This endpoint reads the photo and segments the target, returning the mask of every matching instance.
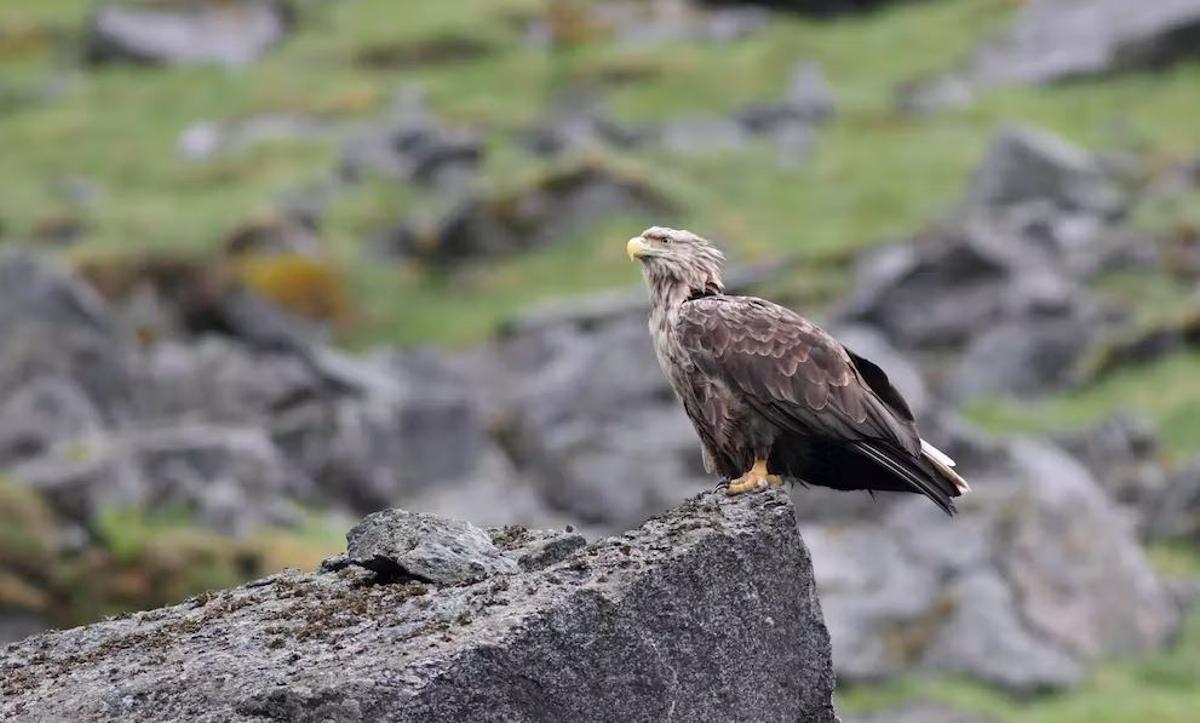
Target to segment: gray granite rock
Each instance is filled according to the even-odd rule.
[[[406,578],[442,585],[447,585],[484,578],[496,574],[517,572],[517,562],[500,551],[484,531],[468,523],[400,509],[390,509],[371,514],[347,533],[348,561],[386,576]]]
[[[438,587],[409,580],[380,585],[347,567],[311,574],[288,572],[235,589],[206,594],[180,605],[24,640],[0,653],[0,717],[6,721],[63,720],[321,721],[326,720],[452,721],[471,720],[772,720],[835,721],[831,700],[833,681],[829,645],[805,547],[785,494],[777,491],[739,498],[705,494],[625,535],[602,540],[541,571],[493,575],[475,583]]]
[[[571,531],[545,530],[532,530],[519,526],[508,526],[501,528],[493,528],[488,531],[494,543],[502,549],[511,557],[517,559],[521,569],[526,571],[539,570],[562,561],[587,544],[583,535]]]

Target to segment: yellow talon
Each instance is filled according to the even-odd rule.
[[[784,480],[778,475],[768,474],[767,462],[764,458],[755,461],[753,467],[741,477],[731,481],[727,490],[727,495],[732,496],[762,490],[770,486],[781,486]]]

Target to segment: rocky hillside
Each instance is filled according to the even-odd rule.
[[[651,223],[687,227],[715,240],[730,254],[729,287],[792,304],[884,368],[913,404],[925,436],[957,457],[976,490],[951,522],[918,499],[792,491],[825,609],[846,717],[873,720],[1189,721],[1199,705],[1200,616],[1193,610],[1200,573],[1200,187],[1198,1],[1164,0],[1137,10],[1111,0],[787,0],[756,2],[680,0],[290,0],[0,3],[0,475],[0,641],[202,597],[165,615],[205,621],[226,611],[202,596],[337,553],[351,521],[396,506],[489,527],[566,528],[591,541],[635,527],[707,488],[694,435],[659,372],[644,325],[645,301],[622,241]],[[413,585],[384,557],[212,598],[263,600],[293,583],[325,596],[402,594]],[[250,603],[219,621],[250,625],[261,611]],[[127,619],[101,625],[120,641],[135,623]],[[513,577],[509,555],[489,558],[504,580]],[[366,563],[381,580],[353,589]],[[423,582],[428,599],[460,589]]]
[[[720,494],[702,495],[634,530],[587,545],[579,535],[511,527],[482,530],[468,524],[396,510],[375,513],[349,532],[347,554],[327,560],[315,574],[289,571],[231,590],[212,591],[171,608],[143,612],[83,628],[31,638],[0,654],[0,715],[6,720],[334,720],[459,721],[483,717],[507,720],[753,719],[834,722],[830,649],[806,549],[785,494],[773,492],[732,501]]]

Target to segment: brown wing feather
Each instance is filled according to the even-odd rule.
[[[871,367],[864,376],[848,351],[824,330],[784,307],[754,297],[716,296],[697,299],[683,305],[676,327],[677,338],[703,373],[718,377],[742,392],[751,405],[778,425],[795,432],[851,441],[879,440],[917,457],[920,453],[920,439],[907,406],[889,383],[881,396],[870,383]]]

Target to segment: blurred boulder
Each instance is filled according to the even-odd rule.
[[[440,585],[362,574],[343,557],[311,574],[289,571],[235,589],[211,592],[178,605],[38,637],[5,649],[0,657],[0,718],[163,720],[202,717],[232,721],[389,719],[440,722],[493,718],[497,720],[781,720],[834,723],[831,653],[807,553],[785,495],[777,491],[734,499],[709,494],[692,500],[630,532],[575,551],[547,568],[521,571],[511,564],[483,570],[484,580]],[[447,548],[491,545],[482,532],[446,520],[425,520]],[[414,529],[378,540],[385,555],[407,559],[422,552],[389,549]]]
[[[531,152],[546,156],[593,151],[607,147],[622,148],[634,147],[645,141],[645,134],[616,122],[605,102],[593,94],[581,93],[568,93],[557,98],[544,120],[519,134],[518,141]]]
[[[754,102],[736,111],[728,118],[713,116],[697,116],[672,119],[645,132],[648,141],[671,151],[681,153],[703,153],[738,148],[751,138],[765,138],[774,142],[778,149],[778,162],[783,165],[796,165],[808,158],[815,143],[815,128],[830,119],[836,113],[836,97],[820,65],[811,61],[802,61],[793,68],[787,87],[779,100]]]
[[[1197,40],[1200,35],[1200,0],[1161,0],[1131,14],[1125,0],[1029,0],[1017,15],[1011,29],[980,47],[966,67],[953,73],[909,84],[900,92],[901,105],[921,113],[968,105],[982,90],[1005,85],[1040,85],[1108,74],[1154,70],[1200,56]]]
[[[0,251],[0,399],[7,399],[36,380],[43,378],[71,380],[106,422],[129,419],[136,410],[130,383],[130,362],[125,339],[110,309],[89,285],[56,263],[27,250],[15,248]]]
[[[659,215],[671,210],[672,204],[647,182],[595,164],[585,163],[549,172],[522,187],[491,195],[475,195],[460,202],[429,229],[406,222],[385,233],[380,243],[388,252],[421,258],[439,265],[453,265],[472,260],[507,255],[545,246],[568,235],[582,225],[616,215]]]
[[[295,500],[314,498],[308,482],[286,463],[262,429],[185,425],[61,440],[49,453],[9,469],[12,477],[40,492],[60,516],[87,529],[95,529],[100,512],[113,509],[135,509],[152,513],[186,511],[198,524],[232,535],[246,534],[263,525],[281,525],[299,522]]]
[[[771,139],[779,146],[781,164],[806,160],[814,141],[814,129],[836,113],[836,97],[821,67],[813,61],[802,61],[793,68],[787,87],[780,99],[752,103],[728,115],[699,114],[667,118],[657,123],[623,124],[616,121],[602,101],[591,94],[573,94],[561,98],[547,119],[520,135],[520,139],[530,151],[543,155],[594,150],[598,148],[659,148],[682,154],[721,152],[739,148],[755,137]]]
[[[1088,306],[1093,304],[1080,286],[1062,273],[1044,253],[1019,247],[1020,241],[985,222],[974,220],[937,229],[909,244],[890,246],[867,254],[860,263],[855,286],[843,316],[879,327],[901,348],[926,347],[963,347],[975,335],[1006,319],[1021,322],[1032,315],[1087,316]]]
[[[699,446],[691,426],[676,402],[657,364],[643,318],[637,313],[583,329],[566,324],[554,325],[506,340],[502,352],[512,383],[512,454],[550,505],[581,520],[613,529],[638,523],[681,497],[713,483],[702,470]],[[624,484],[633,478],[641,481],[637,485]]]
[[[220,424],[243,425],[255,424],[304,400],[320,396],[324,389],[322,378],[314,368],[299,356],[289,351],[253,349],[224,336],[206,335],[193,341],[170,339],[149,345],[140,356],[138,371],[138,392],[147,418],[174,419],[192,417]]]
[[[1163,497],[1178,475],[1169,473],[1163,463],[1157,428],[1150,419],[1127,413],[1121,413],[1083,428],[1055,434],[1055,441],[1083,464],[1112,499],[1129,510],[1143,539],[1157,538],[1165,531],[1160,521],[1153,520],[1161,506]]]
[[[37,457],[46,452],[61,439],[85,436],[102,428],[104,420],[86,393],[71,380],[53,376],[37,378],[15,390],[8,397],[0,397],[0,471],[18,462]]]
[[[0,291],[3,295],[0,305],[0,334],[9,333],[20,324],[31,321],[68,327],[83,327],[101,334],[113,332],[113,326],[109,311],[100,298],[87,285],[76,278],[66,269],[45,257],[26,249],[8,248],[0,250]]]
[[[60,502],[64,516],[87,526],[101,505],[165,509],[175,505],[193,512],[199,523],[240,534],[257,525],[295,521],[293,503],[322,504],[368,512],[433,489],[451,479],[488,478],[502,490],[513,475],[489,434],[480,402],[464,378],[443,362],[420,352],[353,359],[326,349],[293,318],[249,294],[230,289],[209,297],[214,321],[193,337],[186,326],[166,326],[177,333],[167,338],[135,337],[124,330],[125,317],[114,314],[82,280],[31,252],[11,250],[0,257],[0,467]],[[545,519],[544,508],[515,503],[531,521]]]
[[[836,112],[837,103],[835,94],[821,66],[813,61],[802,61],[792,69],[787,87],[782,98],[776,101],[751,104],[737,113],[737,118],[752,133],[772,133],[787,125],[797,124],[811,126],[829,120]]]
[[[225,121],[205,120],[196,121],[185,128],[180,134],[176,146],[178,154],[184,159],[195,162],[204,162],[223,153],[241,153],[260,144],[292,140],[316,140],[331,137],[338,128],[330,121],[318,116],[289,113],[269,113],[242,119]]]
[[[1062,140],[1032,129],[1008,128],[998,132],[965,197],[951,215],[911,241],[869,252],[860,262],[853,292],[837,318],[874,325],[901,349],[937,352],[937,358],[923,357],[930,367],[940,367],[939,386],[959,397],[999,393],[1032,394],[1062,387],[1079,378],[1079,364],[1087,352],[1125,319],[1123,313],[1094,299],[1082,283],[1100,273],[1130,262],[1123,249],[1131,241],[1110,230],[1128,203],[1126,195],[1094,158]]]
[[[917,116],[929,116],[948,109],[959,109],[969,106],[976,98],[976,90],[964,76],[952,74],[936,78],[915,80],[902,83],[896,87],[895,98],[897,107],[903,112]]]
[[[1179,622],[1179,612],[1132,537],[1132,526],[1122,519],[1085,469],[1055,446],[1019,441],[1013,447],[1013,471],[1016,477],[1028,481],[1026,506],[1013,518],[1002,518],[1003,535],[1010,545],[998,558],[1002,573],[1010,581],[1022,606],[1023,618],[1036,630],[1088,661],[1105,655],[1128,655],[1150,650],[1171,638]]]
[[[290,28],[292,19],[286,3],[276,0],[140,0],[139,2],[101,3],[91,13],[85,33],[84,58],[91,64],[118,62],[171,65],[177,64],[216,63],[228,65],[246,65],[254,62],[283,40]]]
[[[1200,36],[1200,3],[1195,0],[1158,0],[1130,14],[1128,3],[1121,0],[1032,0],[1018,15],[1011,30],[1003,37],[980,50],[967,73],[975,83],[987,86],[1002,84],[1039,84],[1101,74],[1155,68],[1200,55],[1197,40]]]
[[[116,325],[132,340],[143,346],[167,339],[191,339],[213,334],[236,339],[256,348],[280,350],[327,341],[333,326],[349,321],[355,310],[341,273],[328,258],[290,249],[307,249],[320,242],[310,227],[293,220],[275,219],[243,225],[227,239],[226,257],[215,261],[164,254],[115,255],[83,262],[79,273],[109,301]]]
[[[1048,201],[1061,210],[1082,212],[1102,217],[1116,215],[1126,203],[1123,192],[1107,175],[1102,165],[1083,150],[1059,137],[1035,128],[1014,126],[1001,129],[993,138],[985,159],[975,172],[966,203],[978,207],[1009,207],[1033,201]]]
[[[319,394],[296,400],[270,417],[270,432],[285,456],[315,481],[325,500],[367,513],[452,480],[468,479],[482,468],[493,449],[481,410],[466,380],[433,364],[415,364],[403,355],[391,359],[339,360],[336,371],[345,386],[357,389],[353,394]],[[504,478],[497,478],[494,483],[502,486]]]
[[[389,118],[381,124],[365,128],[351,135],[343,147],[340,168],[340,177],[351,182],[373,177],[379,177],[424,185],[443,191],[463,192],[468,186],[483,158],[485,140],[476,130],[464,127],[444,127],[439,125],[428,109],[421,91],[415,88],[405,88],[394,98]]]
[[[754,7],[729,7],[725,8],[717,8],[705,14],[703,25],[703,35],[707,39],[719,42],[731,42],[749,37],[766,29],[772,20],[770,14],[763,9]]]
[[[1083,467],[1055,447],[1030,441],[1002,442],[1002,455],[989,465],[961,463],[975,490],[961,502],[959,518],[949,521],[923,499],[897,499],[881,518],[869,520],[805,521],[801,526],[813,550],[840,677],[847,681],[871,681],[921,669],[958,673],[1017,691],[1066,687],[1080,680],[1088,662],[1107,656],[1150,650],[1170,639],[1179,623],[1179,612],[1167,587],[1155,576],[1126,522]]]
[[[1194,458],[1185,465],[1169,474],[1163,484],[1160,493],[1148,502],[1143,522],[1144,533],[1148,540],[1155,542],[1172,541],[1183,541],[1200,544],[1200,459]]]
[[[192,333],[216,333],[233,338],[253,349],[273,351],[297,351],[327,340],[330,334],[329,325],[321,322],[336,320],[342,290],[333,276],[326,275],[319,263],[303,263],[295,280],[305,290],[288,288],[289,282],[281,281],[281,301],[310,292],[310,296],[300,304],[315,313],[301,317],[296,306],[286,310],[278,301],[268,299],[254,290],[239,286],[231,286],[223,290],[210,307],[187,309]],[[270,293],[275,278],[268,272],[261,277],[264,292]],[[303,272],[304,267],[313,270],[316,275],[310,277]],[[328,280],[331,286],[305,281]],[[329,297],[321,301],[322,292],[326,292]]]
[[[1080,662],[1058,646],[1045,643],[1036,632],[1023,625],[1014,591],[994,570],[980,570],[966,573],[947,589],[947,600],[953,611],[930,642],[923,662],[932,669],[962,674],[1017,692],[1067,688],[1082,681],[1084,670]]]
[[[951,381],[954,393],[963,398],[1006,393],[1029,395],[1064,388],[1079,377],[1077,366],[1085,352],[1101,338],[1107,319],[1099,308],[1082,299],[1075,299],[1057,308],[1040,310],[1017,319],[996,324],[974,337],[968,345]]]
[[[706,153],[723,152],[739,148],[745,145],[749,137],[748,133],[736,120],[717,116],[707,116],[697,115],[669,121],[656,129],[656,142],[666,150],[677,153]]]

